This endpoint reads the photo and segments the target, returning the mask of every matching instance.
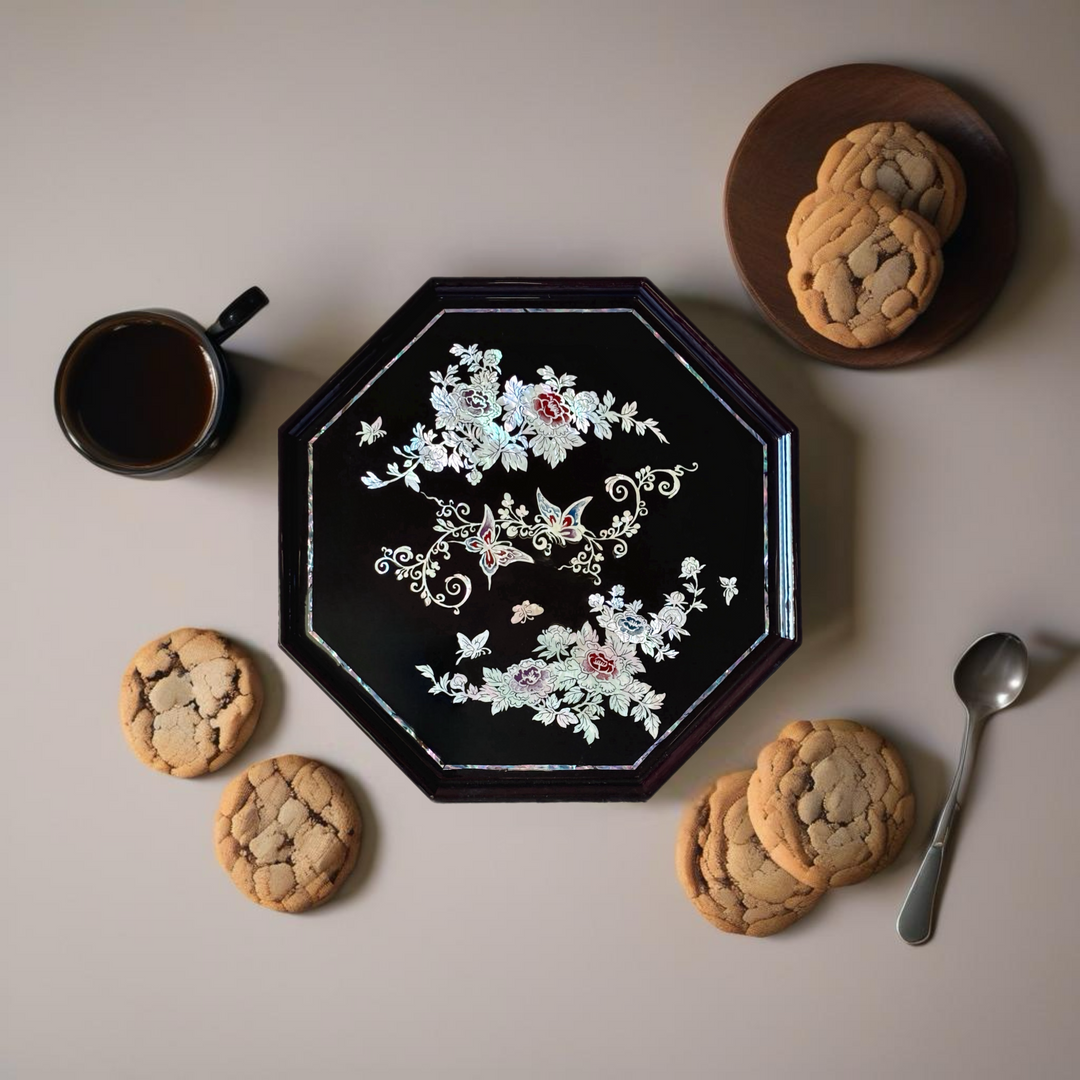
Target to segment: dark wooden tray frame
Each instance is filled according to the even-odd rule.
[[[433,278],[423,285],[361,349],[279,428],[280,647],[364,730],[429,797],[439,800],[647,800],[801,643],[798,511],[798,430],[738,370],[647,278],[472,279]],[[395,354],[444,306],[498,307],[520,305],[633,308],[663,332],[702,378],[756,423],[777,461],[781,439],[790,447],[790,493],[784,522],[790,542],[787,596],[781,597],[780,558],[770,558],[770,630],[765,640],[637,771],[584,771],[544,772],[440,769],[404,731],[369,704],[354,683],[304,632],[307,518],[307,440],[367,376]],[[769,551],[780,552],[781,511],[776,467],[769,470]],[[781,619],[781,602],[789,613]]]

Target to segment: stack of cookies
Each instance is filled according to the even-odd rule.
[[[844,720],[790,722],[759,755],[756,769],[722,775],[690,804],[681,824],[676,847],[676,870],[686,893],[702,915],[721,930],[751,936],[767,936],[784,929],[811,909],[829,888],[858,883],[891,863],[906,840],[914,819],[914,800],[904,763],[894,747],[867,726]]]
[[[936,292],[943,268],[942,245],[954,233],[963,212],[966,188],[960,165],[944,146],[904,122],[874,122],[853,130],[831,146],[817,173],[817,188],[797,205],[786,236],[792,264],[787,278],[802,316],[816,332],[848,348],[870,348],[899,337],[926,308]]]

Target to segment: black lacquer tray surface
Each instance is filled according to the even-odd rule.
[[[522,280],[432,279],[280,430],[281,645],[428,795],[442,799],[641,799],[651,794],[799,643],[795,428],[646,279]]]

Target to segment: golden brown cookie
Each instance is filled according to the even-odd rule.
[[[886,191],[901,208],[912,210],[935,226],[943,242],[951,236],[961,219],[966,198],[966,186],[962,170],[951,152],[928,135],[903,122],[874,122],[853,130],[829,149],[819,169],[817,179],[818,187],[851,192],[861,189]]]
[[[801,313],[815,331],[848,348],[873,347],[898,337],[930,303],[944,268],[938,235],[932,226],[910,210],[898,210],[892,198],[882,191],[833,192],[821,190],[799,202],[787,233],[792,265],[787,278]]]
[[[136,654],[123,676],[119,705],[122,728],[133,752],[146,764],[159,771],[186,778],[215,771],[231,760],[247,741],[258,721],[262,700],[261,681],[253,661],[242,649],[214,630],[185,628],[151,641]]]
[[[299,913],[321,904],[334,895],[354,868],[359,853],[362,824],[357,804],[344,780],[329,767],[301,756],[285,755],[260,762],[226,785],[216,816],[214,834],[217,857],[239,890],[258,904],[280,911]]]
[[[748,787],[748,809],[751,822],[765,850],[784,869],[803,883],[820,889],[857,883],[891,863],[904,843],[914,821],[914,801],[904,764],[897,750],[873,730],[845,719],[789,723],[774,742],[763,748]]]
[[[680,828],[676,845],[676,871],[687,895],[701,914],[722,931],[750,936],[767,936],[784,929],[815,905],[824,892],[798,882],[769,857],[755,834],[748,817],[746,792],[752,769],[721,776],[688,807]]]

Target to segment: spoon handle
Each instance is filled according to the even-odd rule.
[[[910,888],[897,920],[897,932],[902,939],[912,945],[924,944],[932,934],[936,896],[944,861],[946,844],[950,835],[954,817],[959,809],[970,780],[979,728],[985,717],[969,710],[959,761],[945,804],[938,819],[933,838]]]
[[[897,922],[897,932],[903,940],[912,945],[922,944],[930,938],[933,926],[933,916],[937,890],[943,865],[945,848],[944,842],[935,841],[929,846],[901,909]],[[955,802],[946,805],[946,812],[956,807]]]

